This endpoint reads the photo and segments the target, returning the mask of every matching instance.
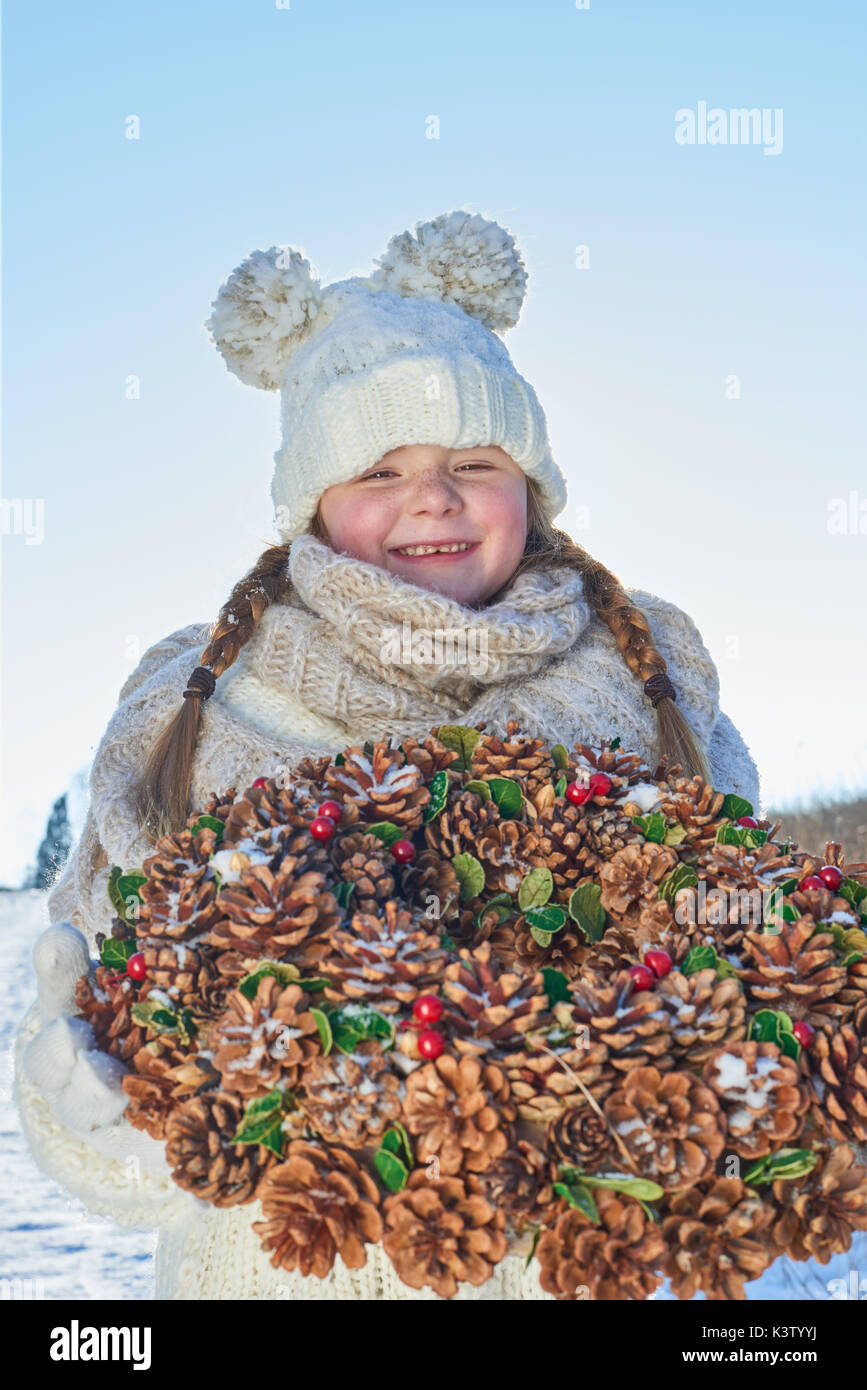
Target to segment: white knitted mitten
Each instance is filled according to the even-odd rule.
[[[121,1085],[127,1065],[99,1049],[92,1028],[85,1019],[74,1016],[76,981],[93,970],[85,937],[68,922],[53,925],[40,935],[34,946],[33,955],[43,1027],[28,1043],[21,1060],[25,1077],[40,1090],[54,1115],[71,1131],[86,1139],[90,1146],[109,1157],[122,1160],[135,1155],[150,1172],[165,1172],[164,1146],[121,1117],[130,1099]]]

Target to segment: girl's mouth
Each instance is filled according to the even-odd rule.
[[[440,564],[458,561],[478,549],[480,542],[444,542],[441,546],[421,544],[392,550],[393,554],[404,560],[412,562],[426,561]]]

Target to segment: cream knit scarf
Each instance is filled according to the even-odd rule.
[[[395,735],[420,734],[439,722],[477,722],[489,691],[501,702],[505,687],[511,692],[573,645],[592,619],[579,573],[566,567],[520,573],[501,600],[477,609],[405,580],[380,567],[337,552],[306,533],[291,543],[288,566],[295,593],[266,610],[243,654],[244,664],[267,685],[279,685],[313,711],[321,711],[353,730],[391,729]]]

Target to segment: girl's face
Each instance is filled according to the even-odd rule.
[[[527,531],[527,478],[511,457],[496,445],[456,450],[428,443],[394,448],[358,477],[324,490],[320,500],[320,515],[333,549],[386,569],[411,582],[443,594],[467,606],[484,601],[509,579],[523,554]],[[406,555],[405,549],[438,543],[469,543],[467,549],[450,553]]]

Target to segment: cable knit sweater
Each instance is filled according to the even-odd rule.
[[[524,732],[553,742],[600,741],[619,734],[623,747],[653,758],[656,719],[651,704],[622,660],[609,629],[590,613],[580,576],[568,569],[522,573],[498,602],[482,608],[468,607],[343,554],[305,533],[291,544],[288,563],[293,589],[286,601],[272,604],[202,710],[191,783],[191,804],[290,766],[306,755],[323,755],[381,735],[425,734],[438,723],[467,723],[503,733],[507,719],[518,719]],[[160,1227],[155,1288],[158,1298],[434,1299],[431,1289],[416,1292],[401,1284],[380,1247],[369,1247],[366,1267],[349,1272],[339,1260],[326,1280],[308,1279],[272,1267],[250,1225],[261,1216],[259,1203],[218,1210],[175,1185],[165,1164],[151,1172],[133,1158],[108,1158],[59,1123],[22,1071],[20,1054],[41,1023],[36,1003],[22,1022],[16,1053],[16,1099],[35,1162],[89,1209],[127,1226]],[[208,624],[192,624],[151,647],[126,682],[94,759],[90,780],[91,799],[82,835],[48,902],[51,921],[69,920],[85,934],[96,956],[95,933],[110,931],[112,912],[106,890],[110,866],[139,867],[153,847],[138,829],[132,807],[132,782],[151,743],[181,704],[183,687],[209,636]],[[678,607],[641,590],[627,591],[644,611],[677,691],[678,703],[707,749],[715,786],[744,795],[760,811],[757,769],[739,733],[720,709],[718,673],[693,621]],[[508,1255],[483,1287],[459,1286],[458,1299],[549,1298],[539,1287],[536,1261],[525,1270],[523,1257]],[[450,634],[441,651],[426,652],[423,636]]]

